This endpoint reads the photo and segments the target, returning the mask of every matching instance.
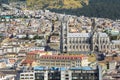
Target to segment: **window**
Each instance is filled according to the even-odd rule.
[[[71,50],[71,45],[69,47]]]
[[[24,77],[20,78],[23,79],[24,79]]]
[[[78,49],[78,45],[76,45],[76,49]]]
[[[68,42],[71,43],[71,40]]]
[[[30,76],[33,76],[33,74],[30,74]]]
[[[85,45],[83,45],[83,49],[85,49]]]
[[[28,74],[25,74],[25,76],[28,76]]]
[[[74,44],[74,39],[73,42]]]
[[[81,43],[81,40],[79,40],[79,43]]]
[[[87,44],[86,48],[88,49],[89,48]]]
[[[73,44],[73,49],[75,49],[75,46]]]
[[[66,78],[66,80],[69,80],[69,78]]]
[[[76,40],[76,43],[78,43],[78,40]]]
[[[33,77],[30,77],[30,79],[33,79]]]
[[[105,43],[104,39],[103,42],[104,43]]]
[[[21,76],[24,76],[24,74],[21,74]]]
[[[104,48],[106,48],[106,45],[104,45]]]
[[[80,44],[80,48],[81,50],[81,46]]]

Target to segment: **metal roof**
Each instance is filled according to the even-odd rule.
[[[71,37],[90,37],[90,34],[88,33],[68,33],[68,35],[66,36]]]
[[[105,33],[99,33],[99,37],[107,37],[109,36]]]
[[[116,44],[120,44],[120,40],[112,40],[111,42]]]
[[[46,68],[41,66],[37,66],[33,68],[35,69],[33,70],[44,70]]]
[[[87,66],[83,67],[73,67],[69,69],[71,70],[94,70],[90,67]]]
[[[36,66],[38,67],[34,67],[34,70],[52,70],[52,71],[56,70],[60,71],[71,70],[94,70],[92,68],[88,66],[82,67],[74,67],[68,68],[62,67],[58,68],[60,67],[54,67],[48,68],[40,66]]]
[[[70,37],[74,37],[72,38],[77,37],[77,38],[80,37],[88,37],[89,38],[90,37],[90,33],[68,33],[67,35],[68,39]],[[103,33],[99,32],[98,35],[99,33],[99,37],[107,37],[109,36],[105,33]]]

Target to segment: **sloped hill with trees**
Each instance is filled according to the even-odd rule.
[[[116,19],[120,19],[120,0],[89,0],[89,5],[83,5],[85,6],[81,8],[71,9],[50,9],[50,10],[55,12],[62,13],[70,14],[80,16],[82,15],[90,17],[95,17],[108,18],[116,20]]]
[[[52,8],[59,9],[71,9],[72,7],[72,9],[76,8],[80,8],[84,5],[82,4],[86,4],[87,5],[89,0],[27,0],[27,5],[29,8],[33,8],[40,9],[41,8],[42,9],[47,8],[54,9]]]
[[[95,17],[108,18],[116,20],[116,19],[120,19],[120,0],[9,0],[10,1],[26,1],[28,8],[29,9],[48,9],[54,12],[60,13],[64,13],[74,15],[80,16],[82,15],[90,17]],[[9,1],[7,0],[0,0],[0,2],[4,2]]]

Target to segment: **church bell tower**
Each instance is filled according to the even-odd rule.
[[[90,42],[91,47],[90,45],[91,48],[91,51],[94,52],[98,52],[99,50],[99,35],[97,29],[96,22],[95,24],[95,19],[91,19],[92,24],[91,29],[91,31],[90,35],[91,33]]]

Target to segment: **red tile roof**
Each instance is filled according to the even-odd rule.
[[[80,55],[75,56],[77,55],[44,55],[39,58],[44,59],[60,59],[73,60],[80,59],[80,60],[86,56]]]
[[[45,51],[35,50],[28,53],[29,54],[34,55],[38,53],[43,53]]]
[[[21,63],[24,64],[28,64],[29,63],[30,64],[34,62],[34,60],[25,60]]]

